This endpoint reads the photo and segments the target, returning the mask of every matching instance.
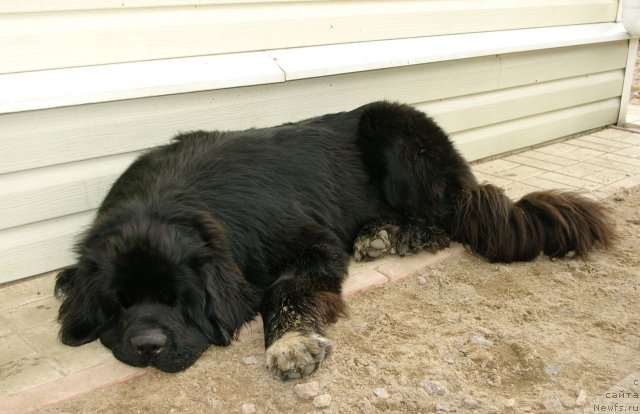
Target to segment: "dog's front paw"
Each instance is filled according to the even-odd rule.
[[[316,370],[320,364],[332,350],[334,344],[330,340],[316,333],[292,332],[287,332],[279,339],[269,346],[266,352],[266,359],[268,368],[273,375],[282,380],[301,378],[310,374]]]

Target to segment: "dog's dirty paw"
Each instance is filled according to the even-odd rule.
[[[388,253],[395,254],[390,239],[389,232],[385,229],[381,229],[372,234],[368,232],[361,232],[354,242],[354,259],[357,261],[363,261],[376,258],[384,255]]]
[[[423,250],[435,252],[449,246],[450,240],[445,231],[438,227],[430,224],[423,218],[415,217],[398,220],[376,220],[363,227],[359,233],[354,243],[354,260],[359,261],[366,261],[389,254],[404,256],[418,253]]]
[[[266,357],[267,367],[274,376],[282,380],[296,379],[304,377],[310,374],[316,370],[320,364],[333,349],[333,342],[326,338],[316,333],[293,332],[287,332],[279,339],[269,346],[266,352]]]
[[[449,246],[451,241],[446,233],[442,230],[433,226],[428,226],[423,228],[407,228],[400,232],[396,241],[396,254],[400,256],[415,254],[421,251],[426,250],[434,253]]]
[[[438,227],[432,226],[428,226],[424,229],[424,233],[420,236],[421,244],[420,248],[428,250],[434,252],[444,249],[450,246],[451,240],[445,231]]]

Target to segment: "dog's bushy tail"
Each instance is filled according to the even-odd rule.
[[[542,191],[530,193],[514,203],[504,193],[500,188],[488,184],[475,186],[465,191],[456,204],[453,214],[451,233],[453,239],[462,243],[493,262],[531,261],[542,252],[551,257],[561,257],[573,251],[577,257],[585,257],[595,246],[609,247],[615,239],[613,225],[604,206],[600,203],[571,192],[551,191]]]

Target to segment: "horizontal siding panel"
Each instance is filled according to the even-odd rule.
[[[11,174],[0,175],[0,228],[3,229],[95,209],[103,199],[108,189],[117,178],[135,158],[137,154],[127,154],[37,169]]]
[[[438,122],[448,133],[453,133],[534,115],[543,111],[547,112],[620,96],[624,77],[624,70],[607,72],[507,89],[498,91],[458,97],[436,102],[429,102],[415,105],[420,109],[426,112]]]
[[[263,3],[284,2],[282,0],[177,0],[93,0],[89,1],[85,0],[3,0],[0,3],[0,13],[14,13],[37,12],[91,10],[104,9],[126,9],[150,7],[161,7],[190,6],[195,7],[207,5],[259,3]],[[283,0],[287,2],[318,1],[316,0]]]
[[[629,40],[629,35],[621,23],[602,23],[596,24],[538,28],[399,39],[273,50],[262,52],[246,52],[196,57],[189,57],[4,74],[0,74],[0,114],[139,98],[281,82],[308,78],[481,57]]]
[[[576,25],[457,34],[329,45],[272,50],[266,51],[278,64],[286,74],[286,79],[291,80],[403,66],[495,55],[609,42],[629,39],[630,35],[626,31],[621,23],[600,23],[598,24]]]
[[[61,268],[72,263],[74,258],[72,247],[76,241],[79,233],[86,228],[94,216],[94,212],[86,212],[76,215],[68,216],[33,224],[0,231],[0,283],[6,282],[32,275],[34,275]]]
[[[34,70],[247,51],[449,34],[606,22],[616,21],[617,0],[528,0],[440,1],[382,0],[376,1],[341,1],[205,5],[197,7],[168,7],[45,13],[0,14],[0,54],[3,58],[0,74]]]
[[[607,100],[547,113],[467,131],[451,135],[456,146],[468,162],[507,152],[536,145],[557,138],[614,123],[617,119],[620,103],[619,97]]]
[[[177,132],[195,129],[240,129],[273,125],[333,111],[348,110],[368,101],[382,99],[397,100],[409,103],[431,101],[616,70],[624,68],[627,56],[627,41],[605,43],[484,57],[419,65],[248,87],[37,111],[0,115],[2,150],[0,157],[0,173],[4,173],[135,151],[165,143]]]
[[[36,169],[10,174],[0,175],[0,199],[4,200],[0,207],[0,229],[48,219],[96,208],[117,176],[133,161],[136,153],[127,154]],[[453,98],[438,102],[421,103],[415,106],[431,115],[449,134],[538,114],[542,111],[548,112],[620,96],[624,74],[622,70],[608,72],[491,92]]]
[[[29,110],[148,97],[271,83],[285,82],[285,75],[275,62],[265,52],[249,52],[243,53],[128,63],[18,73],[0,75],[0,90],[4,92],[0,98],[0,113],[20,112]]]

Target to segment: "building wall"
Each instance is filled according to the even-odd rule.
[[[13,0],[0,3],[0,54],[3,58],[1,72],[10,72],[155,59],[377,40],[538,27],[583,24],[615,20],[618,0],[424,0],[260,1],[154,0],[120,1],[90,0]]]
[[[313,2],[145,0],[131,1],[19,0],[1,2],[0,13],[0,91],[0,133],[0,283],[60,268],[73,262],[71,248],[79,232],[85,228],[110,185],[140,151],[164,143],[180,131],[199,129],[236,129],[274,125],[333,111],[347,110],[372,100],[387,99],[411,103],[428,112],[448,131],[462,153],[471,161],[616,122],[618,116],[629,51],[629,40],[614,23],[619,3],[609,0],[357,1]],[[216,55],[210,60],[187,56]],[[203,73],[202,83],[193,81]]]

